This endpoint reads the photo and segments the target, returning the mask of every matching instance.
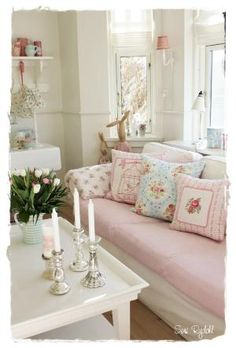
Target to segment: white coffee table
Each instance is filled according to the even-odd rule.
[[[130,339],[130,301],[137,299],[138,295],[142,289],[148,286],[148,283],[124,265],[104,249],[99,246],[98,253],[99,268],[106,280],[105,286],[94,289],[85,288],[80,283],[81,278],[85,276],[86,272],[73,272],[69,269],[69,265],[72,260],[74,255],[72,239],[72,232],[73,226],[63,218],[59,218],[59,222],[61,241],[61,245],[65,252],[64,257],[64,264],[66,279],[71,284],[71,289],[69,293],[59,296],[52,295],[49,291],[51,281],[45,280],[42,276],[45,265],[41,257],[42,251],[42,245],[27,245],[22,242],[22,237],[21,232],[18,226],[13,225],[11,229],[11,245],[9,248],[8,253],[11,264],[12,294],[11,292],[12,308],[12,334],[14,338],[25,338],[44,333],[52,330],[56,333],[58,328],[81,321],[88,326],[88,332],[92,332],[92,323],[91,327],[88,319],[91,318],[91,322],[95,323],[95,318],[99,319],[98,324],[101,325],[101,314],[111,310],[113,317],[113,323],[117,339]],[[44,220],[45,224],[50,225],[52,220]],[[88,255],[87,247],[84,254]],[[56,339],[60,337],[52,336]]]

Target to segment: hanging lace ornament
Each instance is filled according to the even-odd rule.
[[[38,89],[36,88],[32,89],[27,87],[23,82],[24,63],[20,61],[20,67],[19,65],[21,77],[21,85],[20,89],[16,92],[15,93],[11,92],[11,111],[14,115],[15,116],[25,118],[29,118],[33,117],[36,110],[41,108],[44,107],[44,103],[40,93]]]

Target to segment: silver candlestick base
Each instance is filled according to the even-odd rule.
[[[50,257],[45,257],[43,253],[42,256],[43,260],[45,260],[45,271],[43,273],[43,278],[47,279],[48,280],[53,280],[54,278],[54,270],[55,272],[54,263],[52,256]]]
[[[97,248],[101,238],[97,236],[94,242],[89,241],[88,246],[89,244],[89,252],[90,256],[89,263],[89,270],[86,276],[81,280],[81,284],[86,287],[90,288],[94,288],[101,287],[105,285],[105,281],[103,276],[100,272],[98,268],[97,255]]]
[[[83,228],[78,229],[74,227],[73,232],[73,241],[75,252],[75,257],[74,261],[70,264],[70,268],[71,270],[76,272],[80,272],[84,271],[88,269],[88,261],[85,260],[84,255],[82,250],[82,246],[86,241],[87,243],[88,238],[85,234]]]
[[[57,295],[61,295],[65,294],[70,290],[70,286],[65,280],[63,264],[63,257],[64,251],[62,248],[60,252],[56,252],[55,250],[52,251],[52,255],[54,266],[54,273],[53,278],[54,282],[51,286],[49,290],[52,294]]]

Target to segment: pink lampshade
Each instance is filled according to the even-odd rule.
[[[162,35],[164,36],[158,36],[157,39],[157,49],[167,49],[169,48],[168,41],[168,36],[166,35]]]

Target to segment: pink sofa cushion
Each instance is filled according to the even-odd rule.
[[[224,270],[225,242],[219,243],[195,234],[181,233],[177,231],[169,229],[169,223],[161,220],[134,214],[130,210],[129,205],[104,199],[94,199],[95,209],[95,223],[96,233],[102,237],[110,241],[153,271],[159,274],[180,291],[210,312],[220,317],[224,317]],[[82,222],[87,226],[87,201],[81,201]]]
[[[184,174],[180,174],[176,177],[177,195],[177,202],[173,220],[170,228],[181,231],[200,234],[201,235],[221,242],[224,239],[226,223],[226,204],[225,200],[226,186],[229,183],[225,180],[213,180],[193,178]]]
[[[158,158],[164,161],[182,163],[196,161],[200,160],[203,156],[200,154],[196,152],[192,152],[187,150],[182,149],[173,147],[162,143],[152,142],[145,144],[142,152],[149,155],[154,153],[159,156],[161,156]]]

